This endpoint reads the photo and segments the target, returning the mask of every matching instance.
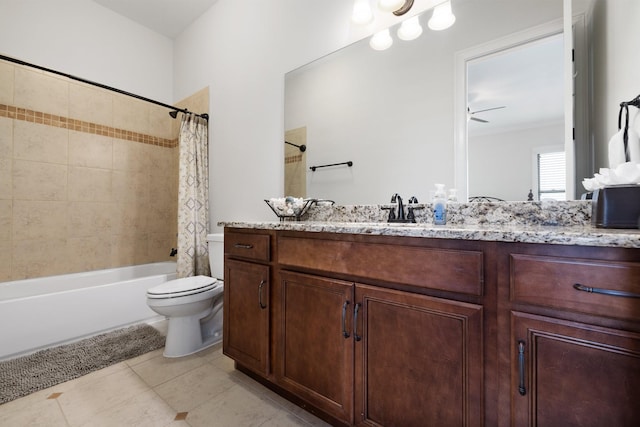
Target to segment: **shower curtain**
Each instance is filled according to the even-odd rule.
[[[207,238],[209,224],[208,179],[208,132],[206,120],[193,114],[182,114],[179,138],[179,177],[178,200],[178,237],[177,274],[179,278],[197,275],[210,275]]]

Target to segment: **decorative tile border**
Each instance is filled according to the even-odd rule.
[[[32,110],[8,105],[4,104],[0,104],[0,117],[5,117],[40,124],[73,130],[81,132],[105,136],[152,145],[169,148],[173,148],[178,146],[178,139],[167,139],[125,130],[70,118],[54,115]]]
[[[297,154],[299,155],[285,156],[285,164],[301,162],[302,160],[302,156],[301,154]]]

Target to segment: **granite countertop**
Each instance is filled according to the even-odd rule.
[[[447,225],[433,225],[432,208],[430,204],[413,204],[416,223],[391,223],[387,221],[390,209],[397,209],[396,205],[331,205],[313,206],[305,215],[303,221],[229,222],[219,222],[219,226],[271,230],[282,230],[417,237],[490,241],[610,247],[640,248],[640,229],[621,230],[597,228],[591,225],[592,206],[591,201],[544,201],[536,202],[462,203],[447,204]]]
[[[268,221],[264,222],[218,222],[219,226],[251,229],[341,233],[433,238],[490,241],[555,244],[568,245],[634,248],[640,248],[640,230],[636,229],[628,230],[602,229],[587,225],[557,226],[551,225],[451,224],[440,226],[424,223],[414,224],[366,222],[283,221]]]

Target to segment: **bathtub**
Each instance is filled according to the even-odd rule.
[[[55,345],[72,341],[106,331],[160,317],[146,305],[146,290],[153,286],[176,278],[176,262],[160,262],[150,264],[6,282],[0,282],[0,360],[5,359]]]

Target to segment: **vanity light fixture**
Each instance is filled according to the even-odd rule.
[[[408,41],[413,40],[417,38],[422,34],[423,30],[420,24],[418,16],[414,16],[402,22],[402,23],[397,33],[398,37],[402,40]]]
[[[454,23],[456,19],[452,12],[451,4],[451,0],[449,0],[435,7],[431,18],[428,22],[428,25],[431,30],[438,31],[446,29],[450,27]]]
[[[379,51],[388,49],[393,43],[390,33],[389,29],[387,28],[373,35],[370,41],[370,47],[374,49]]]
[[[370,4],[370,0],[354,0],[354,4],[351,18],[352,22],[358,25],[365,25],[370,23],[374,20],[374,15]],[[378,9],[385,12],[391,12],[397,16],[401,16],[407,13],[412,7],[414,3],[414,0],[377,0]]]
[[[412,7],[414,3],[414,0],[405,0],[403,5],[398,9],[392,12],[396,16],[401,16],[407,13]]]
[[[383,11],[389,12],[393,12],[399,9],[405,4],[405,0],[378,0],[378,8]]]
[[[373,21],[373,13],[370,5],[368,0],[355,0],[353,8],[352,15],[351,19],[353,23],[360,25],[368,24]]]

